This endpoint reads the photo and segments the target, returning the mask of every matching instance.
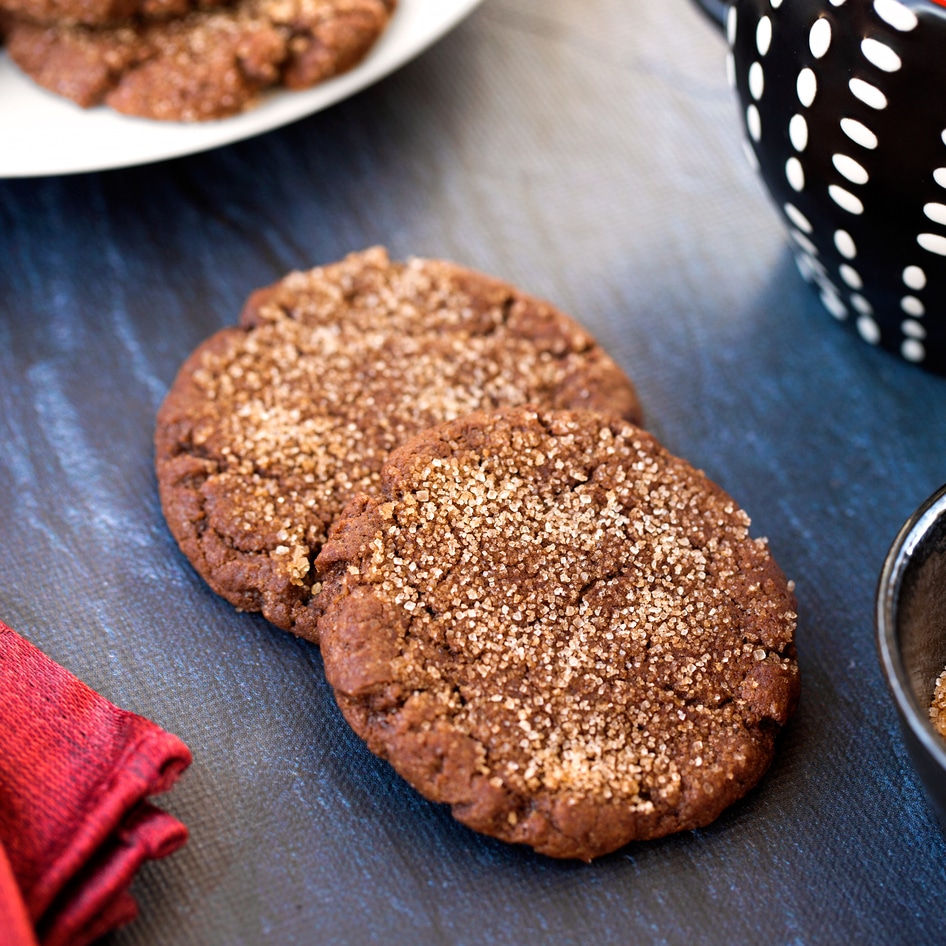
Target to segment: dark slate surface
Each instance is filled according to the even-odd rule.
[[[178,733],[194,751],[195,763],[163,804],[192,829],[190,844],[171,859],[146,867],[135,885],[142,917],[109,941],[115,946],[347,943],[932,943],[941,941],[946,883],[945,843],[909,765],[875,655],[871,605],[881,561],[900,524],[946,477],[946,382],[871,348],[829,317],[795,270],[774,210],[743,159],[737,111],[724,79],[722,38],[686,0],[489,0],[454,33],[389,79],[326,112],[250,141],[165,164],[90,175],[0,183],[0,617],[106,696]],[[798,588],[803,701],[764,783],[707,830],[629,847],[590,866],[557,863],[473,834],[413,792],[351,735],[334,706],[316,649],[215,598],[179,554],[161,518],[152,468],[153,416],[181,361],[200,340],[233,320],[250,289],[376,242],[397,255],[445,256],[503,276],[558,303],[590,327],[637,382],[651,428],[670,448],[706,470],[744,505]]]

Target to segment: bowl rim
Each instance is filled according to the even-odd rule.
[[[878,583],[875,601],[875,621],[876,641],[883,671],[898,708],[901,720],[942,770],[946,771],[946,740],[937,732],[926,712],[921,711],[906,671],[898,644],[897,616],[902,581],[914,552],[937,521],[946,515],[946,484],[935,492],[915,511],[898,532],[885,558]]]

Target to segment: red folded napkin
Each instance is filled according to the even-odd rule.
[[[81,946],[132,920],[138,908],[127,889],[144,860],[167,856],[186,842],[188,834],[184,825],[146,800],[148,796],[168,790],[192,759],[185,743],[141,716],[119,709],[0,622],[0,942],[7,946]]]

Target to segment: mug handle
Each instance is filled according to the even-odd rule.
[[[722,29],[725,25],[727,12],[732,0],[696,0],[697,5],[701,8],[706,15]]]

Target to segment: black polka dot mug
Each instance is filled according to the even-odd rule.
[[[863,339],[940,373],[946,373],[946,0],[696,0],[725,30],[730,48],[726,68],[741,105],[748,160],[759,171],[786,224],[800,273],[814,286],[830,315],[853,326]]]

